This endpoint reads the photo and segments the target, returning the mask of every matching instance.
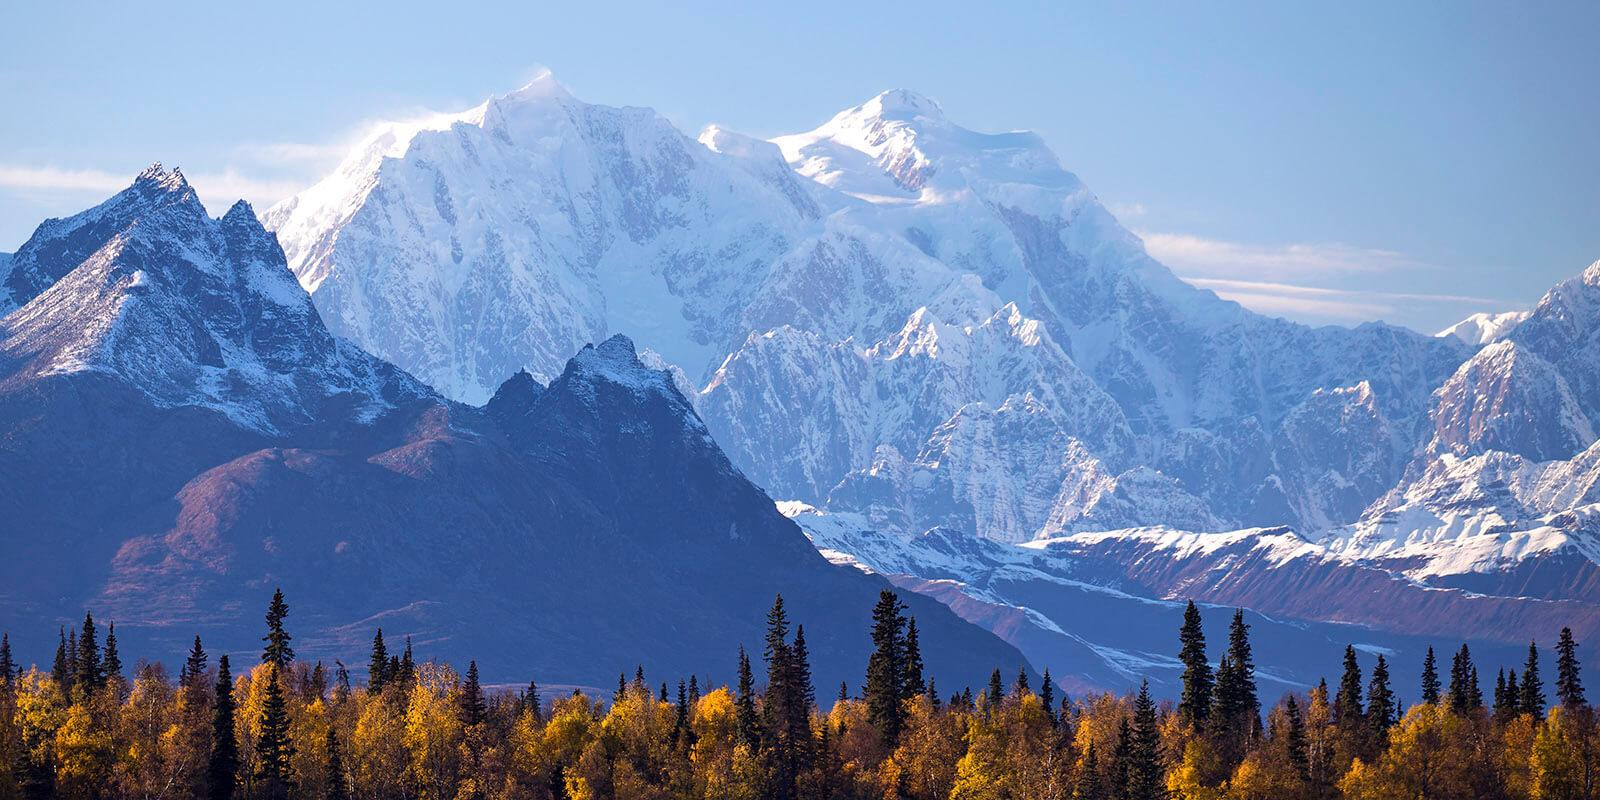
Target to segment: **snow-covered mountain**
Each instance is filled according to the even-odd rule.
[[[242,200],[219,219],[211,219],[180,172],[155,165],[138,176],[129,188],[96,207],[69,218],[48,221],[18,250],[6,282],[12,304],[0,325],[0,360],[11,383],[44,376],[89,372],[115,377],[161,407],[207,407],[250,429],[270,434],[324,418],[343,404],[342,412],[369,418],[402,402],[432,394],[409,376],[327,333],[309,299],[286,268],[280,247]]]
[[[1470,352],[1468,344],[1380,325],[1315,330],[1258,315],[1176,279],[1031,133],[980,134],[953,124],[935,102],[907,91],[888,91],[808,132],[763,143],[714,126],[692,140],[652,111],[586,105],[547,78],[465,113],[380,130],[323,183],[267,212],[294,270],[333,329],[460,400],[482,401],[502,375],[523,367],[544,378],[576,344],[624,331],[702,388],[695,403],[740,468],[776,496],[897,521],[907,533],[942,524],[1008,542],[1070,531],[1164,524],[1205,531],[1284,522],[1318,530],[1349,522],[1392,485],[1426,423],[1428,395]]]
[[[746,476],[792,505],[820,549],[941,599],[1042,659],[1075,630],[1043,607],[1058,602],[1063,580],[1144,599],[1191,595],[1306,621],[1336,619],[1404,635],[1514,638],[1596,610],[1600,597],[1591,509],[1600,416],[1600,265],[1554,289],[1534,311],[1475,316],[1433,337],[1382,324],[1314,329],[1257,314],[1184,283],[1154,259],[1033,133],[981,134],[956,125],[934,101],[907,91],[887,91],[807,132],[761,142],[714,126],[693,140],[650,111],[585,105],[547,78],[465,113],[383,130],[322,184],[268,212],[296,274],[335,329],[463,399],[487,397],[494,376],[520,367],[548,377],[574,342],[626,330],[676,373],[711,432]],[[1467,627],[1426,623],[1441,614]],[[1090,650],[1130,652],[1104,640]]]
[[[647,367],[624,336],[582,347],[546,386],[518,372],[480,408],[446,400],[399,370],[331,335],[289,271],[283,252],[243,203],[212,220],[180,174],[155,166],[113,199],[74,218],[48,221],[17,255],[20,307],[0,318],[0,624],[21,651],[49,652],[51,628],[84,612],[116,620],[126,651],[166,658],[178,656],[197,631],[222,651],[248,650],[259,641],[259,605],[279,585],[292,599],[297,650],[316,658],[360,658],[379,625],[392,636],[412,635],[424,657],[476,658],[489,680],[603,687],[616,672],[644,663],[654,674],[732,680],[737,645],[761,640],[764,609],[780,592],[793,619],[806,625],[815,678],[824,685],[857,678],[868,657],[867,616],[885,580],[828,563],[764,493],[735,470],[669,372]],[[1011,670],[1026,662],[1016,649],[930,598],[906,594],[929,651],[929,668],[950,679],[976,683],[998,665]]]

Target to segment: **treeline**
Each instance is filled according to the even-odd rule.
[[[1581,683],[1577,646],[1568,630],[1560,635],[1551,697],[1535,645],[1518,670],[1499,670],[1487,702],[1468,647],[1456,651],[1445,683],[1430,650],[1422,669],[1423,702],[1401,710],[1382,654],[1364,676],[1356,649],[1347,647],[1337,686],[1287,693],[1263,710],[1244,614],[1235,612],[1220,659],[1211,662],[1198,610],[1190,603],[1178,634],[1184,686],[1177,701],[1156,702],[1146,685],[1127,695],[1058,696],[1047,671],[1035,690],[1025,669],[1008,682],[997,668],[985,686],[944,694],[924,669],[916,625],[894,594],[884,591],[872,614],[873,649],[860,687],[841,686],[830,704],[818,704],[802,628],[792,631],[780,596],[769,611],[764,645],[765,685],[757,687],[750,654],[737,650],[737,686],[706,687],[697,677],[651,684],[640,666],[606,698],[574,693],[546,703],[535,685],[519,691],[487,691],[470,661],[464,675],[437,661],[416,662],[410,643],[393,653],[378,630],[370,650],[367,682],[354,685],[345,666],[297,661],[285,623],[289,609],[280,591],[269,606],[260,662],[247,666],[210,658],[198,637],[174,681],[160,663],[140,664],[126,676],[112,627],[103,640],[92,616],[61,638],[50,670],[18,669],[7,637],[0,639],[0,798],[262,798],[676,799],[987,798],[1116,800],[1258,798],[1594,798],[1600,778],[1600,738]]]

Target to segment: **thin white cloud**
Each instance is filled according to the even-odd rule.
[[[1194,285],[1214,291],[1217,295],[1259,312],[1292,317],[1319,317],[1331,320],[1358,322],[1394,317],[1397,313],[1410,311],[1420,304],[1445,308],[1460,307],[1463,317],[1467,312],[1487,309],[1504,310],[1508,304],[1499,299],[1457,295],[1336,289],[1287,283],[1196,277],[1188,276],[1183,279]]]
[[[270,143],[247,143],[235,147],[233,153],[240,159],[254,163],[286,166],[313,165],[323,165],[340,160],[351,149],[347,143],[315,144],[288,142]]]
[[[0,164],[0,187],[28,190],[90,192],[113,192],[125,187],[132,181],[132,175],[121,175],[101,170],[75,169],[77,170],[9,164]]]
[[[1263,245],[1225,241],[1183,234],[1140,232],[1150,255],[1177,271],[1214,277],[1261,278],[1267,276],[1319,276],[1382,272],[1400,269],[1433,269],[1430,265],[1422,264],[1394,251],[1354,247],[1336,243],[1302,243],[1283,245]]]
[[[1142,203],[1134,202],[1109,202],[1106,207],[1112,214],[1120,220],[1124,221],[1141,217],[1147,215],[1147,209]]]
[[[69,169],[0,163],[0,189],[10,189],[24,192],[42,192],[79,194],[97,197],[112,194],[129,186],[134,180],[135,172],[119,173],[94,169]],[[228,167],[220,172],[185,172],[185,177],[211,213],[221,213],[239,199],[244,199],[262,209],[306,187],[310,181],[256,177]]]

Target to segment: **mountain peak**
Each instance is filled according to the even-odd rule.
[[[182,192],[189,189],[189,185],[179,168],[175,168],[169,171],[164,168],[162,162],[156,161],[136,176],[134,187],[167,192]]]
[[[945,114],[941,106],[935,101],[916,92],[904,89],[891,89],[881,93],[858,108],[866,115],[895,120],[907,120],[919,117],[936,121],[945,121]]]

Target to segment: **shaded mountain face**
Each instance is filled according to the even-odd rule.
[[[582,349],[546,387],[524,372],[509,378],[482,408],[446,401],[402,372],[333,337],[290,276],[281,251],[242,205],[218,221],[206,216],[178,175],[153,169],[101,210],[151,196],[150,184],[181,196],[97,229],[106,241],[49,248],[51,230],[86,230],[100,223],[48,222],[23,251],[83,258],[70,268],[33,255],[38,273],[59,276],[0,322],[0,518],[7,521],[0,543],[0,622],[23,652],[42,661],[53,646],[53,628],[92,608],[99,619],[114,620],[129,655],[175,658],[196,631],[224,652],[256,649],[264,601],[280,585],[291,600],[290,629],[301,657],[361,663],[374,631],[415,638],[420,657],[476,658],[488,681],[609,686],[615,673],[643,663],[652,675],[731,678],[738,644],[759,652],[766,609],[781,591],[793,621],[804,624],[819,686],[857,679],[867,660],[870,609],[885,581],[823,560],[795,525],[729,463],[669,374],[646,368],[622,336]],[[965,684],[1024,662],[1019,652],[930,599],[909,594],[935,673]]]

